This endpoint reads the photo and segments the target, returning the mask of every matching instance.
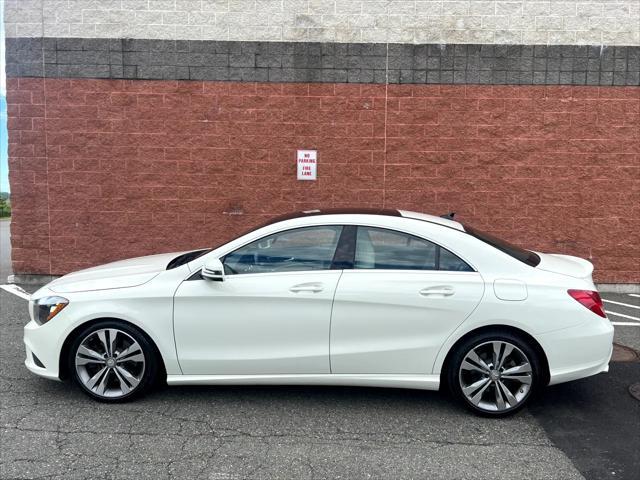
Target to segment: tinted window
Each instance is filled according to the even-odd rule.
[[[308,227],[284,231],[268,236],[244,246],[225,256],[223,263],[227,274],[238,274],[324,270],[330,269],[342,227],[338,226],[319,226],[317,227]]]
[[[428,270],[474,271],[468,264],[447,250],[429,241],[407,234],[391,230],[369,227],[358,227],[356,241],[355,268],[360,269]]]
[[[464,261],[446,249],[441,247],[440,246],[439,265],[439,270],[452,271],[473,271],[473,269]]]
[[[466,232],[484,242],[489,244],[516,259],[530,266],[535,267],[540,263],[540,257],[533,252],[519,247],[499,238],[471,227],[465,225],[464,228]]]

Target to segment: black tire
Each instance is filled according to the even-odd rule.
[[[542,386],[543,368],[538,352],[525,340],[519,336],[510,332],[490,331],[472,336],[457,345],[451,353],[446,372],[446,381],[450,391],[456,400],[478,415],[490,417],[502,417],[512,415],[524,407],[532,396],[538,393]],[[477,370],[468,368],[468,363],[461,369],[464,359],[471,352],[487,355],[487,349],[493,350],[493,342],[502,342],[516,347],[511,355],[521,361],[520,354],[523,354],[530,367],[529,379],[530,385],[523,384],[516,388],[513,398],[518,401],[512,407],[506,399],[503,388],[499,383],[512,387],[520,382],[509,379],[514,376],[525,377],[518,374],[507,375],[502,379],[500,372],[492,368],[493,373],[485,377]],[[467,375],[477,374],[477,382],[481,388],[486,384],[481,383],[483,378],[487,378],[489,384],[481,395],[480,404],[475,404],[463,391],[463,384],[470,388],[476,383],[471,380],[465,382]],[[494,398],[501,396],[506,406],[503,410],[496,400],[495,410],[489,408],[491,402],[483,399],[493,394]],[[474,398],[482,388],[467,393]],[[493,368],[493,361],[484,364]],[[509,362],[516,363],[512,358],[506,357]],[[508,392],[513,394],[513,390],[509,387]]]
[[[127,323],[115,320],[104,320],[92,324],[78,332],[70,347],[67,360],[68,364],[68,369],[75,384],[79,386],[82,391],[95,400],[107,403],[117,403],[129,401],[141,396],[147,392],[155,385],[159,375],[158,365],[160,364],[157,351],[155,347],[144,333]],[[126,355],[122,357],[124,363],[108,367],[106,353],[103,365],[95,361],[93,356],[83,355],[81,359],[91,359],[89,366],[76,366],[76,356],[81,345],[86,341],[95,343],[95,338],[100,336],[102,330],[119,331],[114,337],[126,348],[127,342],[136,341],[144,362],[131,361],[126,358],[139,358],[138,353],[132,356]],[[133,371],[132,379],[139,381],[133,387],[133,382],[124,380],[125,387],[122,387],[123,375],[113,371],[104,373],[105,385],[114,385],[113,390],[107,390],[101,395],[87,386],[87,378],[99,369],[113,370],[125,366]],[[119,346],[112,349],[116,352],[113,359],[117,358]],[[121,394],[114,393],[117,389],[118,383],[121,387]],[[102,354],[104,352],[96,347],[93,352]],[[136,347],[132,342],[128,345]],[[131,388],[125,392],[125,388]],[[85,343],[84,347],[90,344]]]

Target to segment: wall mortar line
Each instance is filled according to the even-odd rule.
[[[389,45],[387,42],[386,47],[386,58],[385,79],[386,77],[385,86],[385,99],[384,132],[384,144],[383,167],[383,208],[386,208],[386,184],[387,162],[387,136],[388,114],[388,91],[389,83],[388,79],[389,65]]]
[[[52,255],[52,247],[51,208],[50,181],[50,173],[49,168],[50,158],[48,150],[47,112],[47,105],[48,105],[46,88],[47,84],[46,79],[46,66],[45,59],[44,36],[44,20],[42,24],[42,61],[43,83],[42,89],[43,93],[44,113],[43,123],[42,127],[44,131],[44,146],[47,186],[47,208],[48,230],[48,252],[49,272],[53,272]],[[44,19],[44,1],[41,2],[42,18]]]

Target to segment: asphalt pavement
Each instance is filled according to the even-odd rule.
[[[24,300],[0,289],[0,478],[100,478],[109,479],[130,478],[277,479],[366,478],[493,479],[640,479],[640,404],[626,390],[631,381],[640,381],[640,362],[612,363],[610,373],[548,388],[527,408],[513,417],[498,420],[476,417],[456,405],[442,393],[393,389],[306,387],[164,387],[135,402],[111,406],[92,401],[71,385],[39,378],[25,370],[21,328],[29,321]],[[616,340],[637,347],[640,336],[640,326],[616,325]],[[618,312],[640,317],[632,302],[638,297],[606,295],[632,306]]]

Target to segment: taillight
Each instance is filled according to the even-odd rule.
[[[598,292],[594,291],[584,290],[578,290],[570,289],[568,291],[569,295],[581,304],[596,314],[606,319],[606,314],[604,310],[604,306],[601,298]]]

